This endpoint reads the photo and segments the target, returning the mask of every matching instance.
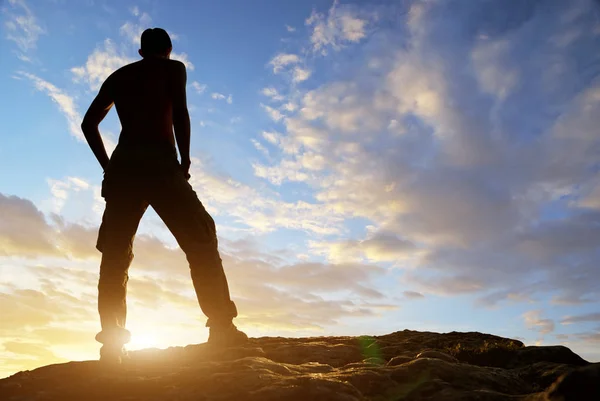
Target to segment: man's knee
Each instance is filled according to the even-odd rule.
[[[133,259],[133,253],[127,250],[116,251],[112,249],[105,249],[102,255],[102,258],[100,266],[100,283],[104,282],[110,285],[126,285],[128,278],[128,270]]]

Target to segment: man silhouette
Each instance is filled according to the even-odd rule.
[[[81,126],[86,139],[104,171],[102,192],[106,205],[98,235],[97,248],[102,254],[98,290],[98,307],[102,329],[95,337],[101,344],[100,360],[119,362],[126,354],[123,347],[130,339],[130,334],[126,327],[126,292],[129,266],[133,258],[132,245],[139,223],[147,207],[151,205],[167,226],[186,255],[199,305],[208,319],[206,326],[210,328],[209,344],[232,345],[246,342],[248,337],[231,322],[237,315],[236,305],[231,301],[227,281],[219,254],[215,224],[188,182],[190,163],[190,122],[186,99],[186,70],[183,63],[170,59],[172,43],[166,31],[160,28],[146,29],[141,36],[140,60],[120,68],[108,77],[85,115]],[[114,103],[122,128],[117,146],[109,160],[98,127]],[[181,160],[177,160],[176,141]]]

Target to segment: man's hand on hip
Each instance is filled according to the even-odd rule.
[[[191,160],[189,159],[183,159],[180,164],[184,174],[187,180],[188,179],[192,176],[189,174],[189,170],[191,165]]]

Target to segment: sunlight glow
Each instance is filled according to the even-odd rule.
[[[154,333],[149,333],[137,332],[132,335],[131,342],[127,344],[127,349],[132,350],[136,350],[150,348],[158,348],[165,347],[165,344],[169,343],[164,339]]]

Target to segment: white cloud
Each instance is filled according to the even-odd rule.
[[[366,37],[366,30],[369,22],[366,17],[362,17],[352,8],[348,6],[339,6],[338,0],[335,0],[333,5],[329,10],[327,16],[315,11],[310,16],[304,23],[312,29],[310,40],[314,51],[327,54],[328,47],[338,51],[348,43],[356,43]]]
[[[0,256],[9,256],[18,255],[22,257],[34,257],[40,254],[48,254],[53,255],[58,253],[56,248],[52,241],[52,232],[47,225],[44,216],[35,206],[31,201],[14,196],[6,196],[0,193],[0,211],[3,217],[3,222],[0,226]]]
[[[471,56],[475,67],[475,71],[480,85],[484,90],[497,96],[501,99],[505,99],[519,82],[518,69],[517,65],[507,65],[511,59],[507,56],[510,51],[511,42],[505,39],[492,42],[486,39],[480,40],[474,49]]]
[[[560,45],[546,43],[542,49],[533,45],[557,30],[594,26],[582,11],[581,20],[568,26],[553,23],[561,14],[528,13],[526,9],[510,9],[522,21],[506,31],[499,21],[488,21],[472,15],[494,15],[501,2],[492,2],[471,8],[457,19],[447,20],[442,17],[447,11],[440,3],[411,9],[402,28],[384,28],[391,20],[382,21],[377,34],[362,46],[352,46],[352,62],[343,54],[331,53],[333,66],[342,61],[347,64],[336,80],[336,69],[327,70],[334,78],[309,90],[290,88],[299,109],[276,113],[262,106],[274,120],[282,121],[285,129],[280,135],[268,135],[264,138],[283,150],[269,164],[254,163],[255,174],[276,184],[301,181],[313,190],[314,198],[346,217],[366,218],[370,224],[419,245],[420,253],[404,263],[406,269],[415,269],[409,281],[426,292],[448,295],[488,293],[478,300],[488,306],[500,301],[531,302],[535,295],[549,291],[558,292],[553,301],[571,304],[600,300],[595,253],[598,195],[596,136],[600,103],[596,85],[567,62],[569,54],[590,55],[581,36]],[[494,33],[485,38],[465,40],[475,34],[460,22],[466,19]],[[303,161],[305,155],[320,155],[328,164],[324,170],[311,170]],[[547,206],[566,216],[544,222]],[[372,22],[360,9],[349,8],[345,10]],[[495,44],[486,53],[480,40]],[[365,258],[364,253],[352,250],[352,258]],[[344,244],[348,236],[342,236],[330,242]],[[542,275],[540,282],[532,283],[531,274]],[[460,38],[443,34],[448,31],[460,32]],[[408,40],[404,46],[394,41],[401,36]],[[465,68],[473,68],[474,74],[465,74]],[[291,71],[297,63],[286,66]]]
[[[424,298],[424,295],[418,292],[412,291],[403,291],[403,295],[408,299],[420,299]]]
[[[225,100],[228,104],[232,104],[233,100],[232,99],[232,95],[230,94],[226,96],[226,95],[216,92],[215,92],[211,94],[211,97],[216,100]]]
[[[554,321],[551,319],[542,318],[541,315],[543,313],[539,310],[532,310],[523,314],[524,321],[527,328],[533,330],[538,331],[542,334],[548,334],[554,331],[555,327]]]
[[[285,104],[284,103],[283,107],[286,111],[291,112],[295,111],[297,109],[297,105],[293,103],[289,102]]]
[[[141,13],[138,7],[136,5],[131,11],[134,16],[139,17],[137,22],[127,21],[120,28],[120,34],[126,38],[131,43],[139,47],[141,46],[141,36],[144,30],[152,27],[152,18],[145,12]],[[189,70],[194,70],[194,65],[190,62],[186,53],[181,53],[171,52],[171,58],[183,62]],[[179,39],[178,35],[167,30],[168,34],[172,41],[175,41]]]
[[[87,83],[92,91],[97,91],[111,73],[121,67],[134,61],[134,60],[118,50],[113,41],[106,39],[103,43],[103,47],[97,47],[88,57],[84,66],[70,68],[76,82],[82,81]]]
[[[194,64],[189,60],[188,56],[185,52],[181,53],[171,52],[171,54],[170,58],[181,62],[185,65],[187,69],[193,71],[195,68]]]
[[[57,104],[59,110],[66,118],[68,125],[70,134],[80,141],[87,142],[80,127],[82,121],[82,117],[78,110],[73,97],[63,90],[35,75],[26,72],[18,71],[18,76],[27,78],[32,82],[37,90],[46,94]],[[114,134],[104,129],[102,136],[104,144],[109,156],[116,147],[116,138]]]
[[[130,11],[132,15],[137,17],[138,16],[140,15],[140,11],[138,6],[134,6],[130,8]]]
[[[49,256],[43,263],[30,263],[21,269],[21,276],[26,278],[25,284],[14,282],[3,287],[0,296],[0,309],[4,311],[3,320],[11,329],[0,328],[0,342],[7,343],[12,355],[10,369],[19,370],[25,366],[32,368],[62,359],[75,359],[72,355],[64,354],[64,346],[93,350],[93,335],[89,335],[89,328],[96,324],[97,267],[99,256],[93,245],[98,229],[67,223],[59,216],[54,217],[59,222],[52,226],[29,200],[0,195],[0,212],[9,219],[0,228],[0,255],[31,258]],[[268,329],[272,336],[282,332],[308,333],[339,325],[342,318],[380,318],[381,314],[398,308],[383,293],[375,288],[374,282],[385,275],[385,269],[357,264],[328,265],[319,263],[288,263],[280,255],[286,251],[265,253],[258,244],[248,240],[231,241],[222,239],[220,253],[226,266],[232,296],[242,312],[235,322],[246,330]],[[190,280],[187,263],[181,249],[171,248],[157,238],[137,234],[134,249],[136,256],[131,269],[139,273],[130,277],[128,302],[131,307],[128,325],[133,334],[132,346],[137,343],[138,335],[150,328],[163,341],[157,345],[163,347],[190,343],[206,333],[200,325],[190,333],[189,325],[194,324],[200,313]],[[171,323],[168,328],[162,328],[151,322],[157,315],[169,317]],[[12,341],[15,327],[27,327],[20,335],[18,346]],[[27,361],[18,360],[17,355],[25,355]],[[39,356],[31,366],[31,355]],[[266,276],[270,277],[269,284],[263,280]],[[28,343],[40,345],[28,348]],[[0,359],[7,357],[0,351]]]
[[[307,69],[296,66],[293,71],[293,81],[296,82],[301,82],[307,80],[311,75],[311,71]]]
[[[152,20],[148,13],[140,12],[139,8],[136,6],[129,11],[135,16],[139,18],[137,22],[126,21],[120,28],[120,34],[125,37],[131,43],[139,47],[141,44],[141,35],[144,30],[151,27]]]
[[[197,81],[193,81],[191,84],[198,94],[201,94],[206,90],[207,86],[206,84],[201,84]]]
[[[271,119],[275,121],[279,121],[282,120],[285,116],[278,110],[274,108],[267,105],[265,105],[261,103],[261,107],[265,110]]]
[[[322,241],[316,241],[310,242],[311,249],[319,254],[327,255],[328,260],[334,262],[398,262],[409,259],[418,255],[418,250],[414,243],[398,237],[395,233],[378,232],[380,233],[374,233],[362,240],[347,240],[330,242]],[[322,170],[325,166],[325,161],[317,159],[316,164],[310,165],[311,162],[304,163],[304,167],[310,170]]]
[[[251,141],[255,148],[260,152],[267,157],[271,156],[270,155],[268,150],[265,146],[255,139],[251,139]]]
[[[80,125],[82,120],[81,114],[78,111],[74,99],[62,90],[49,82],[35,75],[25,72],[19,71],[17,74],[30,80],[34,85],[36,89],[48,95],[57,105],[62,114],[64,115],[67,120],[70,133],[76,138],[81,141],[85,141]]]
[[[120,33],[124,36],[132,43],[140,47],[141,41],[141,34],[145,28],[137,24],[128,21],[123,24],[120,28]]]
[[[269,97],[271,100],[276,101],[282,101],[286,98],[283,95],[279,94],[279,93],[276,88],[272,87],[266,87],[261,90],[261,93],[265,96]]]
[[[286,30],[289,32],[295,32],[296,30],[296,28],[292,26],[288,25],[286,25]]]
[[[279,53],[268,63],[273,66],[273,72],[277,74],[280,72],[289,65],[298,64],[300,61],[299,55],[294,54]]]
[[[281,133],[263,131],[262,134],[263,138],[272,144],[276,144],[275,145],[279,143],[281,137]]]
[[[561,325],[569,325],[579,323],[585,323],[592,322],[596,323],[600,322],[600,313],[591,313],[587,314],[573,316],[565,316],[561,321]]]
[[[292,202],[284,202],[279,199],[278,195],[258,190],[243,184],[229,177],[222,177],[210,174],[200,160],[193,158],[190,181],[201,199],[206,200],[207,209],[212,213],[235,217],[241,223],[258,232],[270,232],[279,228],[285,228],[323,234],[337,233],[339,229],[340,215],[333,210],[320,204],[315,204],[302,201]]]
[[[53,199],[53,213],[61,213],[70,193],[73,192],[77,192],[90,189],[91,185],[83,179],[76,177],[68,177],[64,180],[48,179],[48,182]]]
[[[35,48],[40,35],[45,34],[45,29],[41,26],[33,12],[24,0],[9,0],[10,10],[5,12],[7,17],[4,23],[7,34],[7,39],[14,42],[22,52],[27,52]]]

